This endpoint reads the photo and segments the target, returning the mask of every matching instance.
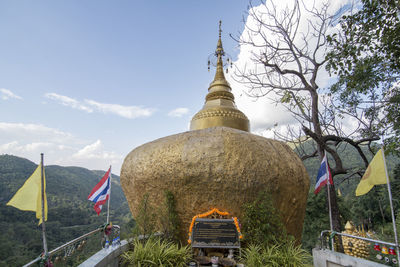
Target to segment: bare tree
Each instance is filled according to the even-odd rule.
[[[293,5],[279,10],[275,1],[260,1],[260,5],[255,8],[251,1],[248,13],[248,19],[243,33],[239,38],[232,37],[243,47],[250,47],[251,52],[252,67],[237,68],[235,75],[236,80],[247,85],[249,95],[256,98],[267,97],[276,103],[283,104],[298,122],[299,128],[289,126],[284,133],[276,131],[276,137],[284,141],[294,143],[303,160],[317,156],[321,161],[326,150],[334,162],[331,167],[333,177],[343,173],[349,176],[361,175],[360,171],[355,171],[345,167],[338,153],[339,146],[348,145],[354,147],[358,152],[366,168],[369,163],[361,147],[366,144],[370,145],[372,141],[380,139],[371,130],[372,121],[367,119],[363,111],[347,114],[337,106],[333,95],[327,94],[327,88],[319,88],[318,79],[324,71],[328,49],[327,36],[333,28],[337,12],[331,13],[329,2],[321,3],[317,1],[319,6],[314,5],[310,6],[300,0],[293,0]],[[330,192],[332,208],[333,229],[340,232],[340,215],[333,185]],[[314,151],[304,151],[302,144],[310,139],[314,141],[315,147]],[[342,122],[352,117],[352,129],[347,129]]]

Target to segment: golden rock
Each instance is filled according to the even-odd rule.
[[[178,215],[183,223],[181,231],[182,240],[186,240],[190,223],[193,216],[207,211],[213,208],[229,212],[240,219],[243,212],[242,204],[255,200],[258,193],[264,191],[270,191],[275,202],[276,207],[282,214],[283,223],[286,227],[287,231],[299,241],[301,236],[307,196],[309,188],[309,177],[300,159],[285,143],[269,139],[242,131],[226,127],[216,127],[200,130],[192,131],[165,137],[143,145],[130,152],[124,161],[121,172],[121,184],[133,215],[137,215],[139,204],[145,193],[149,194],[149,200],[154,206],[164,202],[164,191],[169,189],[175,196]]]

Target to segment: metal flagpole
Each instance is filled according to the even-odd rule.
[[[108,200],[107,215],[107,225],[109,222],[109,209],[110,205],[111,189],[111,181],[112,177],[111,170],[111,164],[110,166],[110,170],[109,168],[110,172],[110,192]]]
[[[384,152],[384,148],[382,145],[382,149],[381,152],[383,157],[385,173],[387,181],[388,191],[390,204],[391,210],[392,220],[394,233],[395,239],[396,248],[398,261],[399,267],[400,265],[399,245],[398,241],[397,234],[396,224],[393,206],[392,201],[392,195],[391,191],[390,182],[388,174],[386,165],[386,161]]]
[[[44,155],[45,154],[41,153],[41,195],[42,203],[41,207],[42,211],[42,230],[43,240],[44,256],[46,256],[48,252],[46,236],[45,231],[46,233],[45,224],[45,206],[44,189],[45,191],[44,184],[44,166],[43,161]]]
[[[332,219],[331,206],[330,189],[330,180],[329,169],[328,171],[329,166],[327,156],[326,159],[326,169],[328,177],[327,185],[328,199],[328,207],[329,211],[330,227],[331,233],[333,233],[333,224]],[[334,251],[334,238],[332,238],[331,241],[332,251]],[[327,153],[324,149],[324,156],[328,155],[327,154]],[[323,156],[322,159],[323,161]]]
[[[332,216],[331,209],[330,192],[330,180],[328,176],[327,188],[328,194],[328,203],[329,213],[330,223],[330,227],[331,233],[333,233],[333,229]],[[332,237],[331,239],[332,251],[334,251],[334,238]]]

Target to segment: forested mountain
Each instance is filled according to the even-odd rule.
[[[87,200],[88,195],[104,174],[104,171],[93,171],[78,167],[64,167],[54,165],[45,167],[48,207],[48,219],[46,226],[49,251],[60,245],[96,228],[105,223],[106,219],[106,207],[105,205],[99,217],[93,209],[93,203]],[[42,250],[42,242],[41,227],[37,225],[38,221],[35,217],[35,212],[21,211],[6,204],[38,166],[29,160],[9,155],[0,155],[0,228],[2,233],[0,237],[0,266],[21,266],[38,256]],[[110,220],[115,224],[119,224],[124,231],[124,226],[132,219],[127,202],[121,188],[119,176],[112,174],[110,213]]]
[[[388,196],[387,185],[377,185],[368,193],[362,196],[356,197],[355,192],[356,188],[360,181],[360,177],[356,177],[348,178],[344,175],[339,175],[334,178],[335,185],[341,217],[342,229],[347,221],[351,219],[357,226],[364,225],[364,227],[376,232],[379,237],[387,241],[393,237],[391,222],[391,214]],[[313,193],[317,174],[320,164],[318,158],[312,158],[303,162],[310,176],[311,184],[307,202],[306,214],[304,222],[302,242],[304,248],[310,249],[314,247],[321,231],[329,229],[329,216],[327,204],[326,190],[325,189],[316,195]],[[400,158],[390,155],[386,155],[386,162],[391,183],[395,212],[397,215],[400,205]],[[365,171],[365,167],[356,150],[350,146],[343,146],[339,154],[342,159],[345,166],[357,170]],[[311,142],[305,149],[311,151]],[[369,153],[369,162],[374,155]],[[334,161],[328,158],[329,163]]]

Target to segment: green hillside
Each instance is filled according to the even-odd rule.
[[[368,194],[358,197],[355,196],[355,189],[360,181],[360,177],[347,178],[346,175],[339,175],[334,178],[335,189],[340,190],[341,196],[337,195],[343,227],[347,220],[351,220],[357,225],[363,224],[365,228],[371,229],[381,235],[380,237],[388,241],[393,237],[391,226],[391,214],[387,190],[387,185],[381,185],[375,186]],[[317,196],[313,193],[317,174],[320,164],[318,158],[312,158],[303,162],[310,176],[311,183],[307,203],[306,214],[304,222],[302,243],[304,247],[311,250],[315,246],[321,231],[329,229],[329,217],[327,205],[326,189],[322,190]],[[396,215],[399,209],[400,195],[400,158],[390,155],[386,155],[386,161],[391,182],[394,205]],[[343,161],[344,166],[353,170],[365,170],[362,160],[355,149],[350,146],[344,146],[339,150],[339,154]],[[313,144],[309,143],[304,150],[310,152]],[[367,153],[368,160],[371,160],[374,155],[371,153]],[[328,157],[329,164],[333,164],[334,161]],[[368,151],[365,146],[364,151]]]
[[[87,200],[88,195],[104,174],[104,171],[93,171],[78,167],[64,167],[54,165],[45,167],[46,176],[48,207],[48,220],[46,224],[48,246],[50,250],[87,232],[95,229],[106,222],[106,206],[103,207],[102,213],[98,217],[93,208],[93,203]],[[0,266],[19,266],[25,264],[39,255],[42,250],[42,242],[41,230],[33,212],[19,210],[6,204],[38,166],[29,160],[9,155],[0,155],[0,227],[2,231],[0,238]],[[122,227],[132,220],[127,202],[121,188],[119,177],[113,173],[112,178],[110,210],[110,221]]]

